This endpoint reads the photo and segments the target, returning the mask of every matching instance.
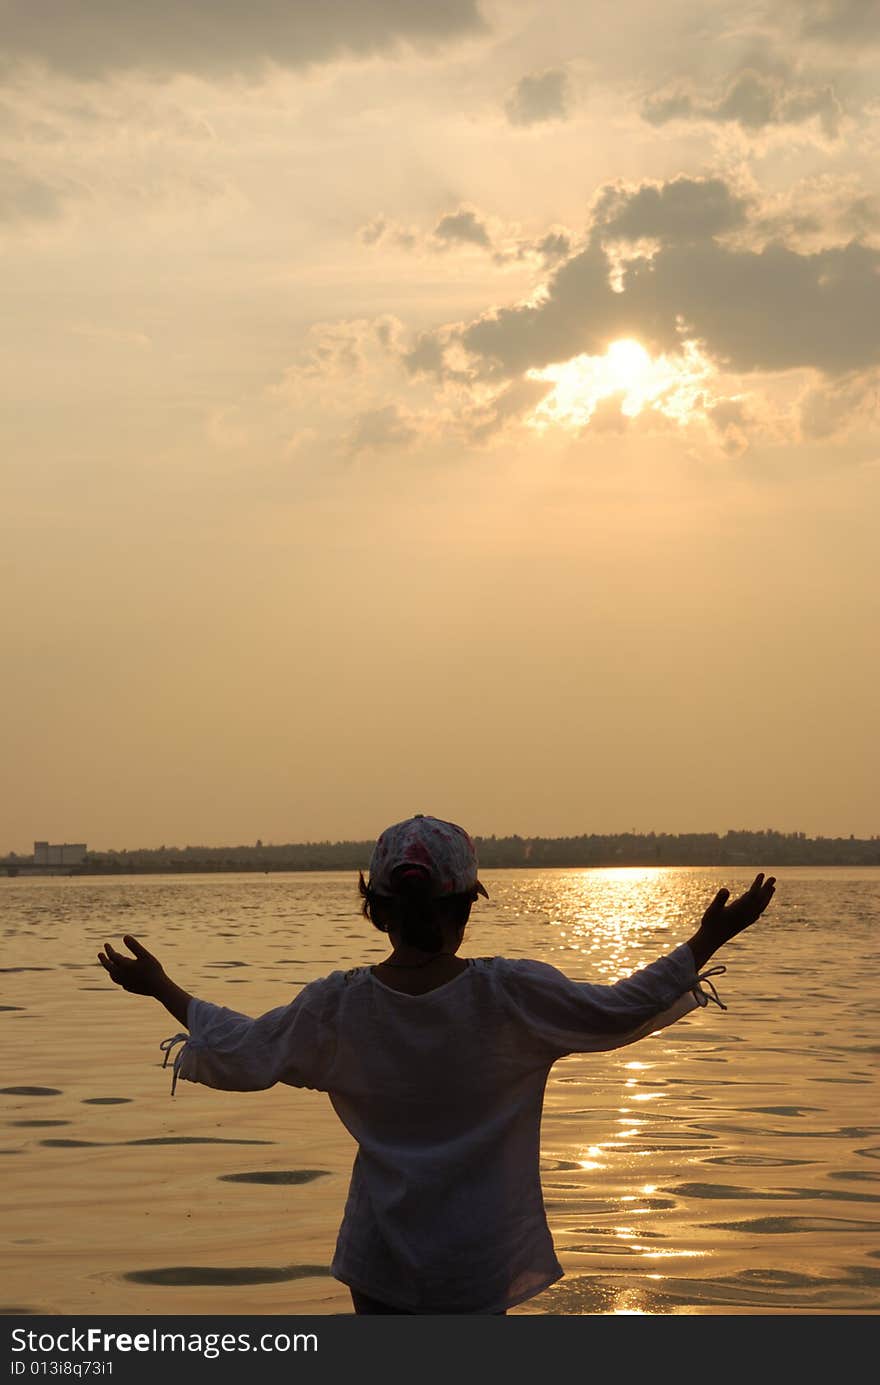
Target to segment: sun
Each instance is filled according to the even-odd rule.
[[[634,390],[643,382],[650,371],[652,362],[647,350],[635,339],[621,339],[612,343],[606,352],[607,374],[618,390]]]
[[[699,407],[705,382],[712,369],[693,342],[685,343],[680,353],[672,357],[662,355],[654,359],[640,342],[632,338],[620,338],[611,342],[602,356],[581,355],[564,362],[528,372],[530,378],[551,382],[554,388],[541,400],[530,421],[533,427],[542,428],[555,424],[573,428],[583,427],[589,423],[600,401],[613,396],[620,396],[620,414],[633,419],[648,406],[679,423],[685,423],[692,412]]]

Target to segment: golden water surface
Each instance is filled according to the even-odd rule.
[[[252,1015],[284,1003],[309,979],[386,955],[383,939],[359,914],[351,874],[322,874],[0,880],[1,1152],[4,1164],[1,1311],[55,1314],[330,1314],[351,1311],[348,1291],[327,1274],[355,1148],[324,1095],[285,1087],[254,1093],[225,1093],[182,1082],[173,1101],[158,1044],[181,1028],[156,1002],[115,988],[95,959],[100,945],[129,931],[141,937],[185,990]],[[765,918],[712,960],[729,966],[717,982],[727,1013],[711,1006],[634,1045],[607,1055],[576,1055],[556,1063],[548,1086],[542,1135],[542,1171],[548,1217],[566,1277],[514,1312],[548,1314],[874,1313],[880,1298],[876,945],[880,906],[878,870],[765,869],[778,877],[777,894]],[[734,869],[486,871],[491,901],[476,905],[462,954],[526,956],[548,961],[576,979],[609,983],[684,942],[721,884],[739,894],[756,872]]]

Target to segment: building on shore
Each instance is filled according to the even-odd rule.
[[[87,847],[86,843],[72,844],[51,844],[47,842],[34,842],[34,864],[50,866],[80,865],[85,862]]]

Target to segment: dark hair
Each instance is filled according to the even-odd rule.
[[[461,929],[467,924],[473,903],[477,895],[476,889],[435,899],[430,897],[430,881],[425,878],[408,876],[400,880],[394,896],[378,895],[364,880],[363,872],[359,871],[358,891],[362,899],[362,914],[384,933],[399,932],[404,943],[430,953],[439,952],[443,945],[443,928],[450,925]]]

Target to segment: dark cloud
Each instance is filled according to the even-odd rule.
[[[592,431],[602,434],[613,433],[621,433],[626,432],[631,420],[623,413],[622,407],[626,399],[626,391],[617,391],[598,400],[590,420],[590,427]]]
[[[811,440],[821,440],[845,432],[857,422],[868,418],[877,419],[880,408],[880,379],[868,377],[846,377],[841,380],[813,387],[807,391],[800,403],[799,418],[802,437]]]
[[[367,411],[357,416],[348,439],[348,449],[351,454],[367,450],[381,451],[407,446],[416,436],[416,430],[401,413],[396,404],[390,404],[379,408]]]
[[[536,240],[520,236],[517,228],[511,228],[506,232],[496,226],[494,239],[486,223],[475,209],[464,207],[442,215],[430,234],[425,235],[389,222],[380,214],[359,229],[358,236],[362,244],[371,247],[381,243],[409,251],[421,249],[433,252],[446,251],[472,246],[485,251],[498,266],[507,266],[512,263],[538,259],[546,266],[557,263],[571,253],[572,237],[566,229],[554,226]]]
[[[374,320],[373,328],[376,339],[383,350],[392,351],[395,346],[395,340],[402,327],[400,320],[394,317],[388,316]]]
[[[736,75],[719,95],[707,98],[681,90],[653,95],[644,103],[641,114],[646,121],[657,126],[676,120],[687,120],[736,124],[749,133],[756,133],[775,126],[799,125],[817,117],[825,136],[835,138],[839,132],[842,109],[831,84],[812,85],[788,81],[778,74],[746,69]]]
[[[601,354],[611,336],[627,334],[612,327],[622,296],[612,292],[609,282],[610,263],[602,246],[596,241],[563,264],[550,280],[546,297],[538,303],[504,309],[479,319],[462,330],[461,343],[478,360],[484,374],[515,375],[581,354]]]
[[[451,38],[478,33],[486,29],[477,0],[445,0],[439,5],[417,0],[248,0],[76,0],[4,0],[0,56],[6,63],[34,59],[79,79],[101,78],[120,70],[139,70],[160,78],[185,71],[209,76],[236,73],[257,77],[269,62],[294,69],[344,56],[368,56],[393,49],[401,40],[425,48]]]
[[[369,223],[360,229],[359,236],[363,244],[368,245],[374,245],[381,239],[387,228],[387,224],[384,218],[380,216],[375,218]]]
[[[695,113],[695,100],[690,94],[680,91],[657,93],[646,99],[641,110],[642,118],[651,124],[659,126],[677,119],[692,119]]]
[[[723,449],[729,456],[738,456],[749,448],[748,429],[753,420],[743,399],[719,399],[706,409],[706,415],[719,437]]]
[[[426,375],[447,376],[451,374],[445,360],[445,340],[439,333],[433,332],[420,333],[413,347],[401,354],[401,361],[406,370],[413,375]]]
[[[880,230],[880,202],[869,196],[864,196],[855,199],[843,214],[841,222],[857,235],[869,234]]]
[[[749,420],[748,412],[744,401],[736,398],[727,398],[718,401],[707,409],[707,415],[718,428],[722,430],[732,426],[744,426]]]
[[[532,412],[553,387],[551,383],[526,379],[517,379],[502,388],[489,401],[476,404],[466,413],[463,422],[465,434],[470,442],[484,442],[502,430],[506,424]]]
[[[801,14],[801,32],[805,37],[818,39],[844,46],[874,44],[880,43],[880,6],[876,0],[796,0],[797,7]]]
[[[540,300],[488,314],[457,332],[483,376],[513,376],[582,354],[602,354],[617,337],[636,337],[653,354],[678,351],[686,340],[698,341],[719,366],[739,372],[778,371],[810,366],[831,376],[861,370],[880,361],[880,252],[856,241],[814,253],[800,253],[776,242],[754,251],[722,245],[708,229],[726,220],[717,208],[736,208],[735,195],[726,203],[715,180],[692,181],[705,192],[704,238],[681,239],[676,218],[654,254],[626,262],[618,293],[610,284],[612,263],[603,241],[609,228],[600,220],[585,248],[562,264],[552,275]],[[666,207],[669,184],[647,199],[641,187],[620,200],[620,189],[613,189],[616,209],[611,225],[658,226]],[[695,188],[689,189],[695,223],[702,214]],[[442,354],[442,344],[434,338],[433,348]]]
[[[734,195],[724,180],[681,177],[664,184],[645,183],[634,192],[622,185],[605,189],[598,199],[594,211],[595,220],[602,225],[604,238],[651,239],[680,243],[706,239],[744,225],[748,204],[744,198]]]
[[[64,209],[64,196],[60,190],[28,174],[12,161],[0,158],[0,224],[27,221],[52,221],[62,216]]]
[[[568,256],[571,251],[571,240],[567,233],[561,232],[550,232],[539,240],[533,248],[549,263]]]
[[[624,296],[631,296],[649,331],[672,342],[669,330],[674,313],[677,336],[699,340],[719,364],[735,371],[779,371],[810,366],[830,374],[859,369],[880,361],[880,252],[855,242],[810,254],[800,254],[780,244],[770,244],[759,252],[734,251],[709,241],[702,245],[665,247],[649,266],[642,262],[625,275]]]
[[[565,72],[560,69],[551,69],[538,74],[523,76],[510,94],[505,104],[505,111],[511,124],[518,126],[528,126],[552,120],[565,119],[568,113],[568,82]]]
[[[491,248],[491,241],[485,225],[480,222],[472,210],[461,209],[457,212],[445,214],[434,229],[433,236],[444,245],[463,242],[473,244],[487,249]]]
[[[376,217],[359,229],[358,236],[362,244],[372,247],[380,242],[390,243],[404,250],[414,250],[418,243],[418,237],[414,231],[394,223],[389,222],[381,215]]]

